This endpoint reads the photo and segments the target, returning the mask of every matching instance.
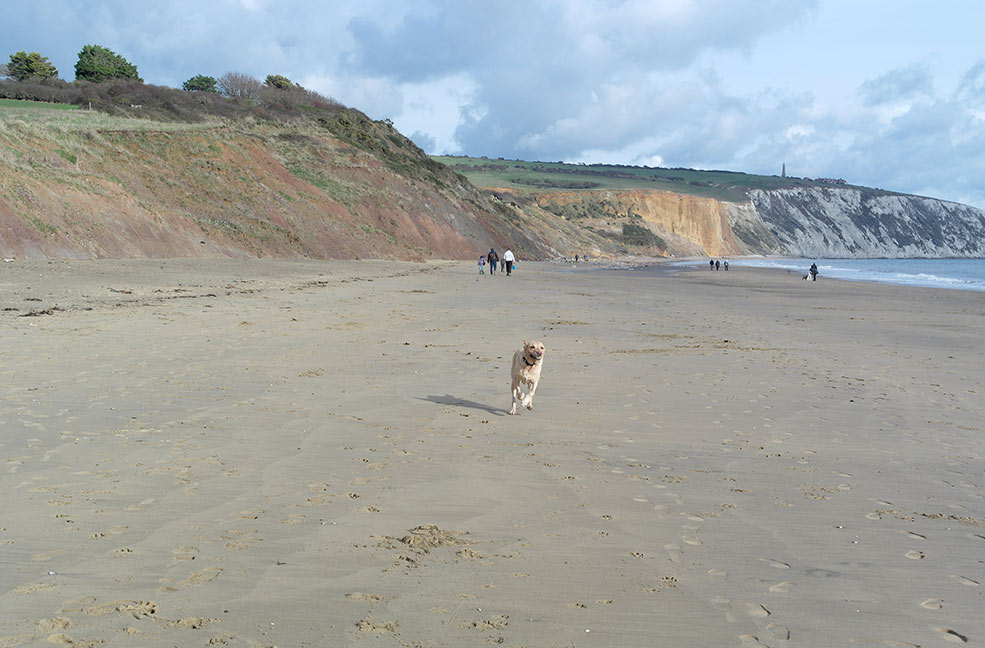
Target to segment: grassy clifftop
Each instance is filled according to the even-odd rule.
[[[591,165],[447,156],[435,156],[436,160],[463,174],[478,187],[507,189],[515,193],[573,190],[577,191],[602,190],[662,190],[704,198],[733,202],[744,202],[748,200],[746,192],[753,189],[776,189],[813,186],[823,183],[800,178],[758,175],[727,171],[659,168],[596,164]]]

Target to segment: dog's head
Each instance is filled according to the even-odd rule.
[[[545,352],[545,348],[543,343],[539,341],[532,341],[530,342],[524,341],[524,347],[523,348],[525,357],[532,363],[541,360]]]

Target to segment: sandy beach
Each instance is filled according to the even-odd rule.
[[[0,646],[329,646],[460,647],[891,646],[985,645],[985,294],[830,281],[802,282],[799,275],[766,270],[588,270],[550,263],[521,263],[513,277],[478,275],[476,264],[249,260],[0,262],[0,499]],[[543,340],[547,353],[534,408],[509,417],[509,360],[525,338]]]

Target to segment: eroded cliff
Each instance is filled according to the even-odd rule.
[[[624,251],[669,255],[735,256],[752,254],[809,257],[985,257],[985,211],[957,203],[856,187],[805,187],[801,188],[748,191],[748,201],[731,202],[664,191],[628,190],[553,191],[535,194],[536,205],[559,218],[607,236],[609,242],[622,243]],[[631,223],[645,224],[660,240],[650,246],[627,245],[620,235],[621,229]],[[605,253],[604,246],[596,252]]]
[[[477,190],[464,178],[436,163],[386,123],[372,122],[356,111],[344,111],[314,124],[244,122],[206,125],[172,124],[123,120],[125,127],[107,127],[99,118],[84,116],[71,123],[38,124],[12,119],[5,120],[0,135],[0,255],[17,258],[85,258],[251,256],[334,258],[473,258],[491,246],[511,246],[524,258],[545,258],[556,254],[549,240],[524,227],[522,214]]]
[[[768,236],[759,230],[743,229],[744,224],[738,219],[733,220],[736,229],[751,251],[758,253],[810,257],[985,257],[985,211],[965,205],[924,197],[897,194],[862,188],[846,187],[817,187],[750,192],[750,204]]]

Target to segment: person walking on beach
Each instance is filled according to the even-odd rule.
[[[714,270],[715,265],[715,261],[714,260],[710,260],[709,262],[710,266],[709,270]]]
[[[809,270],[809,274],[811,275],[811,280],[816,282],[816,278],[819,272],[816,263],[812,263],[812,264]]]
[[[506,272],[507,276],[510,276],[513,268],[513,264],[515,259],[514,255],[510,249],[507,249],[504,253],[502,257],[503,265]]]
[[[478,260],[479,275],[480,274],[484,274],[484,268],[486,261],[486,257],[484,256],[480,256]]]
[[[726,259],[723,263],[724,270],[727,271],[728,271],[729,268],[729,264],[727,260]]]
[[[490,273],[491,275],[495,274],[499,258],[498,254],[493,247],[491,248],[487,256],[487,260],[490,268]]]
[[[716,260],[714,263],[715,269],[717,272],[720,268],[720,261]]]

